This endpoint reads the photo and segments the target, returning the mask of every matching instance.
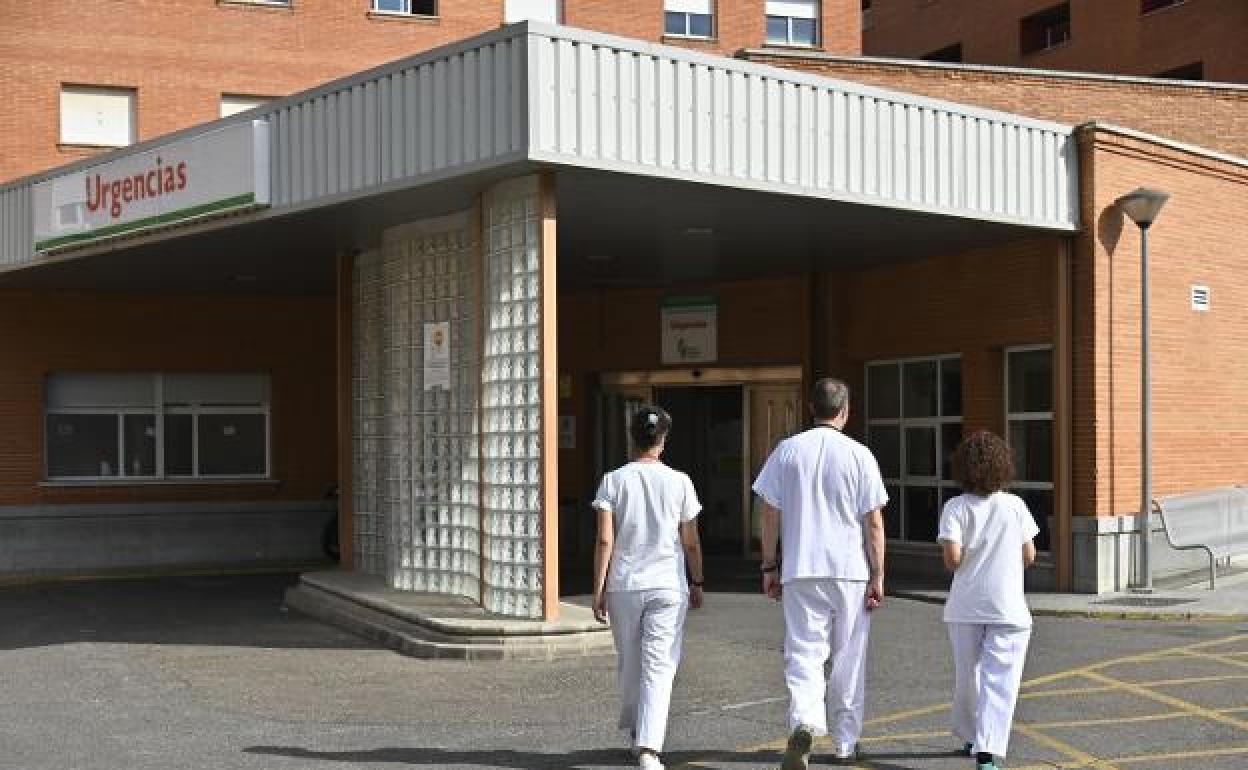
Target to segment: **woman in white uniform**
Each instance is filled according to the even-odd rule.
[[[955,659],[955,688],[952,713],[953,735],[965,742],[964,752],[975,758],[978,770],[996,770],[995,758],[1006,754],[1032,623],[1024,593],[1024,571],[1036,558],[1033,539],[1039,530],[1024,501],[1003,490],[1013,477],[1013,459],[1007,442],[987,431],[979,431],[964,439],[953,456],[953,473],[965,492],[945,503],[940,519],[939,534],[945,565],[955,574],[944,611]]]
[[[690,477],[663,464],[660,459],[671,424],[670,415],[656,406],[642,408],[629,423],[636,459],[604,475],[592,506],[597,510],[598,537],[595,555],[593,612],[599,623],[610,619],[618,658],[618,675],[622,704],[619,728],[629,731],[641,770],[663,770],[659,757],[664,741],[672,685],[680,657],[686,609],[701,607],[703,599],[703,566],[696,519],[701,507]]]

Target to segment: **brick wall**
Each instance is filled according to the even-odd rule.
[[[1134,513],[1139,505],[1140,238],[1137,227],[1120,213],[1114,202],[1141,184],[1165,190],[1172,196],[1150,232],[1150,305],[1153,382],[1153,443],[1154,495],[1248,481],[1248,412],[1241,402],[1248,389],[1248,230],[1248,168],[1176,151],[1104,131],[1084,131],[1081,140],[1092,167],[1085,173],[1085,218],[1089,226],[1076,258],[1076,287],[1085,287],[1075,306],[1091,313],[1090,323],[1076,321],[1076,351],[1092,342],[1095,351],[1084,355],[1076,383],[1076,400],[1094,406],[1079,418],[1084,422],[1075,458],[1077,483],[1081,473],[1092,473],[1095,512],[1100,515]],[[1211,287],[1213,309],[1202,314],[1191,310],[1190,290],[1193,283]],[[1091,296],[1096,307],[1086,307]]]
[[[1248,34],[1248,4],[1238,0],[1192,0],[1142,16],[1139,0],[1074,0],[1070,3],[1071,40],[1050,49],[1025,55],[1020,52],[1020,19],[1058,4],[1053,0],[874,0],[869,23],[863,34],[863,49],[869,55],[917,58],[955,43],[961,43],[965,62],[1054,69],[1105,72],[1150,76],[1195,62],[1203,62],[1205,80],[1248,82],[1248,60],[1242,54],[1243,41]]]
[[[29,504],[227,500],[318,500],[336,480],[333,300],[312,298],[64,294],[6,290],[0,293],[0,326],[17,332],[0,335],[0,505]],[[272,474],[279,484],[156,486],[43,487],[44,379],[49,372],[263,372],[271,375]]]
[[[808,71],[830,77],[1070,124],[1104,121],[1248,158],[1248,86],[1236,88],[1182,86],[1164,82],[1135,82],[1010,71],[993,71],[951,67],[921,66],[815,56],[802,57],[752,52],[745,55],[751,60]]]
[[[218,118],[221,94],[281,96],[499,26],[503,19],[503,0],[444,1],[442,15],[434,19],[370,16],[370,0],[291,0],[289,7],[211,0],[106,0],[82,6],[10,0],[0,14],[0,87],[7,99],[6,109],[0,112],[0,182],[97,153],[95,149],[59,146],[59,96],[61,84],[128,87],[137,90],[137,137],[145,139]],[[565,21],[571,25],[659,41],[663,20],[661,0],[624,3],[595,0],[565,0]],[[713,42],[683,44],[722,54],[763,43],[763,0],[720,0],[718,7],[719,38]],[[860,53],[860,18],[858,0],[824,0],[824,50],[848,54]]]

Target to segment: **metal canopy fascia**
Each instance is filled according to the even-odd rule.
[[[1076,148],[1071,127],[726,58],[569,28],[527,21],[401,60],[226,118],[0,186],[0,270],[37,266],[45,259],[34,252],[32,188],[38,183],[189,139],[237,121],[264,120],[269,123],[270,208],[239,216],[246,221],[275,217],[515,165],[519,172],[537,162],[868,205],[1061,232],[1078,229]],[[176,226],[148,240],[184,233]]]

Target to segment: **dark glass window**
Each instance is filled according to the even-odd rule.
[[[961,63],[963,60],[963,55],[962,44],[959,42],[930,52],[922,56],[921,59],[928,61],[954,63]]]
[[[1020,50],[1023,55],[1048,49],[1070,40],[1072,33],[1071,27],[1070,5],[1068,1],[1023,18],[1020,22]]]

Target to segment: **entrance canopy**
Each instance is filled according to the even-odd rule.
[[[982,240],[993,227],[1061,232],[1077,230],[1076,159],[1071,127],[579,30],[530,22],[506,27],[271,103],[245,113],[0,186],[0,271],[10,272],[123,248],[139,268],[160,258],[150,246],[175,235],[232,227],[188,250],[191,264],[235,261],[220,277],[250,276],[276,256],[255,254],[246,224],[281,218],[262,232],[289,254],[301,244],[349,248],[420,203],[421,213],[455,209],[494,179],[555,167],[561,169],[561,219],[588,225],[566,245],[592,253],[604,233],[636,239],[617,225],[646,211],[688,214],[671,232],[716,243],[716,259],[745,260],[732,228],[813,242],[832,238],[868,259],[884,227],[893,251],[947,237],[951,246]],[[801,201],[822,202],[815,226],[789,227],[796,212],[816,210]],[[307,280],[333,280],[328,263],[311,267]],[[9,275],[8,286],[40,282]],[[639,240],[636,252],[662,253]],[[127,270],[129,289],[143,276]]]

